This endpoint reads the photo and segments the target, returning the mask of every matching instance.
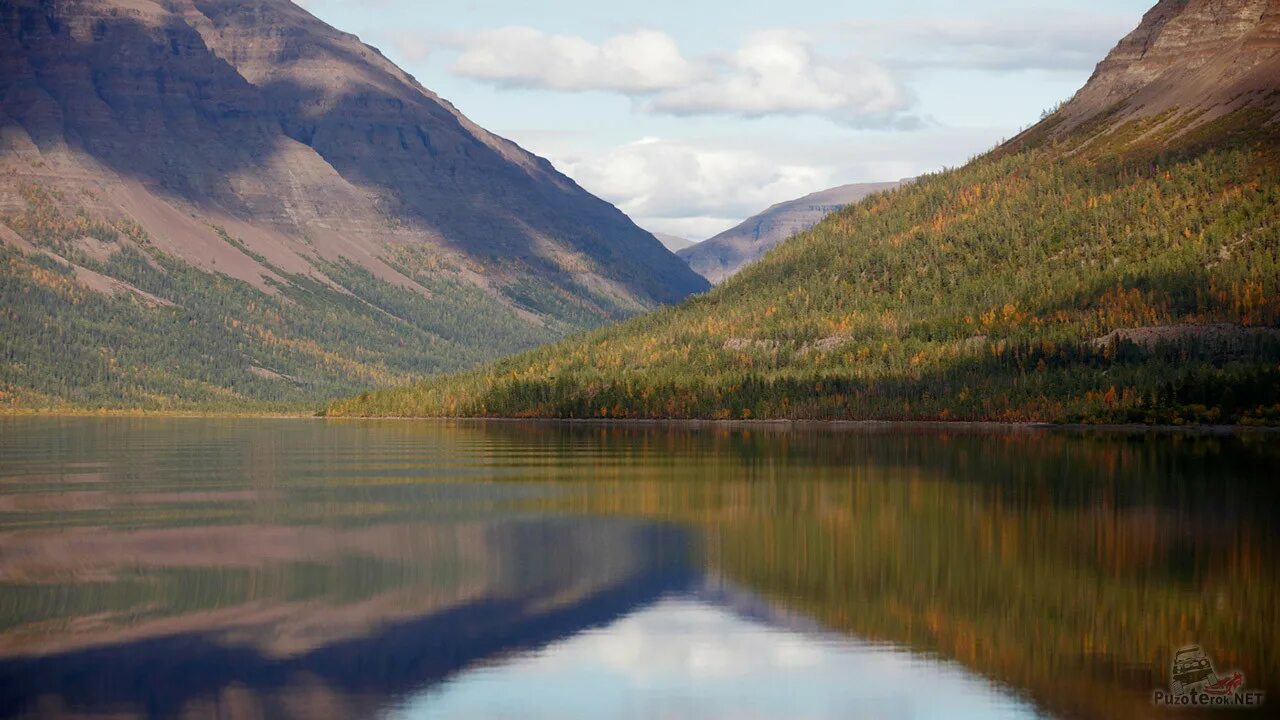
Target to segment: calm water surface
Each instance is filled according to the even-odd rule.
[[[1251,689],[1280,690],[1280,437],[1270,434],[1212,436],[1017,430],[785,430],[493,423],[273,420],[0,418],[0,717],[365,718],[862,718],[1189,717],[1192,713],[1155,708],[1150,693],[1167,685],[1171,652],[1186,643],[1201,643],[1220,671],[1240,669]]]

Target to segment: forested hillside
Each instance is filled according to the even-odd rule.
[[[565,329],[552,323],[540,328],[524,321],[513,309],[468,284],[405,263],[405,273],[450,302],[434,302],[410,290],[381,281],[361,266],[341,261],[324,265],[325,278],[279,270],[281,281],[267,293],[227,274],[203,271],[156,249],[147,234],[136,223],[99,221],[83,211],[69,212],[66,198],[35,187],[26,187],[27,208],[19,213],[0,214],[0,232],[9,232],[0,255],[0,405],[27,407],[95,407],[284,409],[369,386],[407,380],[412,375],[458,368],[548,340]]]
[[[1216,3],[1161,1],[1103,62],[1079,94],[1031,130],[961,168],[931,176],[837,212],[709,293],[675,307],[509,359],[479,371],[366,395],[329,406],[329,415],[472,415],[633,418],[812,418],[1280,424],[1280,39],[1280,2]]]
[[[1280,82],[1280,0],[1161,0],[1100,64],[1079,93],[1028,131],[965,166],[859,202],[785,243],[714,291],[674,307],[468,373],[358,397],[329,406],[331,415],[510,415],[579,418],[773,418],[1096,421],[1280,424]]]
[[[1154,123],[1139,120],[1102,140],[1089,142],[1085,133],[998,151],[957,171],[921,178],[917,183],[839,212],[703,297],[470,373],[336,403],[329,414],[496,415],[603,417],[988,419],[1053,421],[1280,422],[1280,181],[1280,138],[1255,111],[1241,111],[1158,149],[1140,140]]]

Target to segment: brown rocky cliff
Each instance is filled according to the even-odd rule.
[[[1280,0],[1162,0],[1146,14],[1138,27],[1121,41],[1098,66],[1090,80],[1058,113],[1059,131],[1074,129],[1104,113],[1113,113],[1118,121],[1156,115],[1172,110],[1197,116],[1191,124],[1202,124],[1244,107],[1259,107],[1276,114],[1280,109]]]

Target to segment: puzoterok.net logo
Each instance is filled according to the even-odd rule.
[[[1245,690],[1245,676],[1238,670],[1221,673],[1217,671],[1207,653],[1199,645],[1191,644],[1176,650],[1171,661],[1169,690],[1158,689],[1153,692],[1152,699],[1154,704],[1167,707],[1222,708],[1256,708],[1263,704],[1266,695],[1262,690]]]

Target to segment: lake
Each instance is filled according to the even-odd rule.
[[[1239,669],[1248,690],[1280,690],[1280,436],[1272,433],[1217,434],[893,426],[846,428],[250,419],[0,417],[0,717],[367,718],[867,718],[1190,717],[1195,711],[1153,705],[1153,690],[1169,690],[1173,652],[1198,643],[1221,675]]]

